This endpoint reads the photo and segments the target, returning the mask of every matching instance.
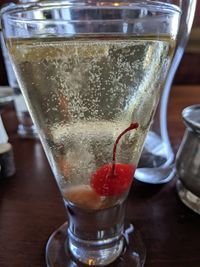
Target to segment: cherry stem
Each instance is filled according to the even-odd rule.
[[[114,145],[113,149],[113,153],[112,164],[111,177],[114,177],[115,166],[116,162],[116,152],[117,146],[119,142],[119,141],[123,135],[129,131],[134,130],[132,129],[137,129],[139,125],[137,122],[135,123],[131,123],[129,127],[124,130],[117,138]]]

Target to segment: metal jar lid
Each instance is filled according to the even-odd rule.
[[[196,104],[188,107],[183,110],[182,115],[184,122],[188,128],[189,128],[196,133],[200,135],[200,104]]]

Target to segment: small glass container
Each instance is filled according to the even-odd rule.
[[[183,110],[182,114],[183,120],[186,126],[186,130],[181,144],[179,150],[177,154],[176,165],[177,172],[179,178],[177,182],[177,191],[179,196],[183,203],[194,211],[200,214],[200,104],[196,105],[190,106]]]
[[[14,175],[15,171],[15,164],[14,160],[13,151],[12,145],[8,142],[8,136],[5,129],[0,115],[0,180],[4,178],[10,177],[10,176]]]
[[[29,113],[23,96],[21,92],[21,90],[16,78],[15,73],[14,73],[12,64],[9,57],[8,52],[3,39],[2,33],[0,30],[0,44],[2,51],[7,74],[8,78],[9,87],[13,89],[10,91],[14,94],[12,95],[7,95],[7,96],[0,99],[0,105],[2,105],[1,101],[2,102],[4,102],[4,105],[12,100],[14,100],[14,104],[18,121],[18,127],[17,132],[20,138],[28,138],[32,139],[38,138],[38,135],[34,124],[33,123]]]

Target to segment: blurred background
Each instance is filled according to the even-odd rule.
[[[191,34],[188,44],[180,65],[174,79],[174,84],[179,85],[183,84],[188,85],[195,85],[200,84],[200,77],[199,73],[200,61],[200,11],[200,1],[197,1],[197,7],[195,17]],[[0,86],[3,85],[8,85],[8,82],[5,69],[4,63],[3,61],[1,49],[0,50]],[[5,0],[0,0],[0,7],[4,4],[11,2],[15,2],[17,1]]]

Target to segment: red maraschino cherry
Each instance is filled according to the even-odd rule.
[[[133,165],[126,164],[116,163],[116,151],[117,145],[122,136],[129,131],[135,129],[137,129],[139,125],[138,123],[132,123],[129,127],[124,130],[118,137],[115,142],[113,150],[113,156],[112,163],[110,164],[105,165],[98,169],[96,171],[92,176],[91,181],[91,186],[95,191],[97,193],[102,196],[115,196],[120,195],[126,192],[128,189],[131,183],[136,167]]]

